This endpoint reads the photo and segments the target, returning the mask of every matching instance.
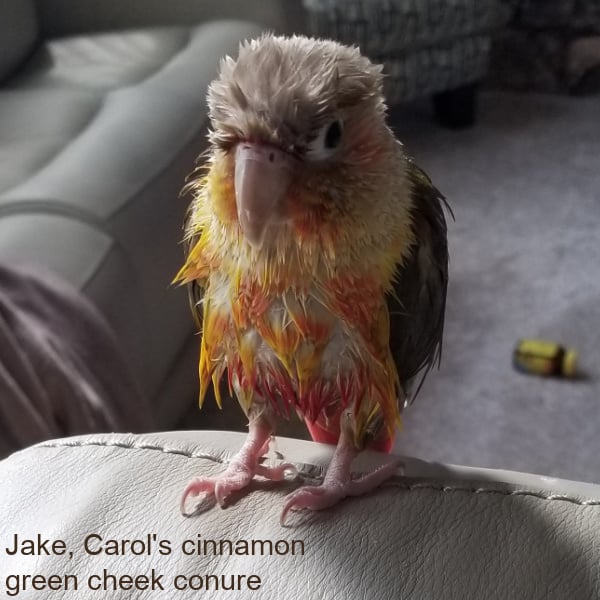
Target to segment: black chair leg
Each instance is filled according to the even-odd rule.
[[[477,83],[472,83],[450,90],[438,93],[433,96],[433,102],[435,114],[438,121],[442,126],[453,129],[458,129],[472,126],[475,122],[476,108]]]

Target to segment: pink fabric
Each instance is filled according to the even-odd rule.
[[[28,445],[50,438],[83,433],[117,431],[146,431],[152,428],[150,404],[141,395],[127,369],[114,335],[96,308],[77,290],[49,276],[19,270],[0,265],[0,457]]]

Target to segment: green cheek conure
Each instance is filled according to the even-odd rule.
[[[313,439],[338,445],[322,486],[303,486],[289,496],[282,512],[282,523],[289,510],[326,508],[346,496],[366,493],[394,474],[397,464],[389,464],[356,480],[349,476],[353,458],[365,448],[390,451],[405,402],[411,398],[410,382],[423,377],[440,358],[448,276],[448,251],[443,197],[427,177],[407,156],[387,124],[381,69],[354,49],[331,41],[268,35],[241,45],[237,60],[226,57],[208,93],[211,128],[208,161],[188,185],[194,196],[186,223],[187,258],[175,281],[189,284],[192,305],[202,329],[199,370],[201,403],[211,384],[220,403],[220,384],[227,385],[249,419],[249,434],[242,448],[220,477],[194,479],[183,493],[182,510],[189,495],[213,494],[221,505],[228,493],[245,487],[255,475],[280,480],[291,465],[271,467],[259,464],[279,421],[295,413],[305,422]]]

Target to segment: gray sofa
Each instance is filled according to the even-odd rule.
[[[222,55],[236,52],[239,40],[257,35],[267,27],[286,31],[301,24],[300,4],[263,1],[259,3],[182,0],[129,0],[122,2],[63,0],[3,0],[0,4],[0,246],[0,262],[25,263],[47,268],[88,295],[116,332],[134,376],[152,403],[157,428],[173,427],[187,410],[193,410],[197,396],[197,344],[184,290],[169,286],[182,258],[181,226],[188,199],[177,196],[198,155],[204,150],[207,121],[205,94]]]

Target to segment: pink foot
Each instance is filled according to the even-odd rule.
[[[287,474],[295,474],[296,470],[293,465],[285,463],[276,467],[268,467],[258,464],[250,465],[240,460],[232,459],[226,471],[214,478],[195,477],[188,485],[184,491],[181,502],[181,513],[186,515],[185,508],[188,497],[201,495],[202,493],[213,494],[218,504],[223,508],[227,496],[233,492],[245,488],[251,481],[255,474],[277,482],[283,480]]]
[[[221,474],[213,478],[203,477],[196,477],[188,484],[183,493],[180,508],[183,515],[189,514],[185,510],[187,499],[191,496],[198,496],[204,494],[213,495],[219,505],[223,507],[227,496],[233,492],[241,490],[249,484],[255,475],[276,481],[283,480],[287,474],[296,475],[296,470],[293,465],[286,463],[273,467],[269,467],[258,463],[261,456],[268,451],[271,430],[258,423],[251,423],[249,433],[245,443],[238,453],[230,462],[226,470]]]
[[[398,469],[403,465],[398,461],[389,463],[378,468],[372,472],[353,480],[351,476],[351,464],[359,452],[352,441],[343,433],[342,433],[323,482],[320,486],[304,486],[289,495],[281,515],[280,522],[283,527],[287,515],[290,510],[295,511],[303,509],[319,510],[333,506],[347,496],[357,496],[365,494],[380,486],[385,480],[398,473]]]
[[[283,527],[289,510],[296,511],[303,509],[314,510],[321,510],[333,506],[346,497],[351,496],[359,496],[370,492],[381,485],[385,481],[398,472],[399,463],[392,463],[380,467],[376,470],[357,479],[342,481],[335,479],[327,481],[327,476],[321,486],[305,486],[298,489],[289,495],[281,515],[280,522]]]

